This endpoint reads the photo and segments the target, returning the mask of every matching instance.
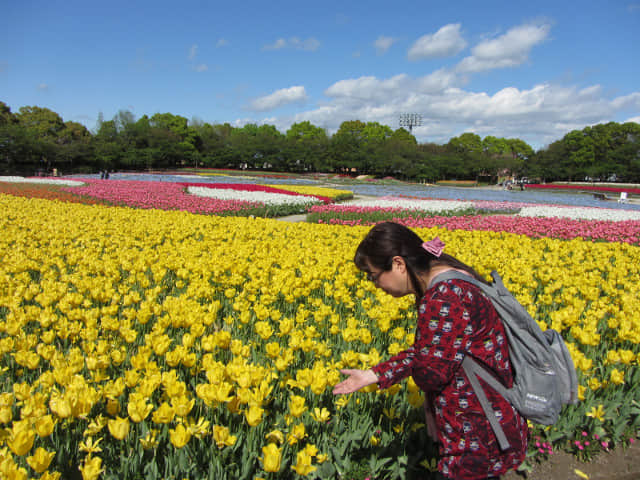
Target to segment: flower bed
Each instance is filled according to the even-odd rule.
[[[81,205],[0,195],[0,275],[4,282],[0,294],[0,419],[5,430],[0,438],[0,477],[75,478],[80,468],[85,478],[299,478],[425,477],[434,466],[435,446],[428,442],[423,423],[421,392],[411,380],[387,390],[335,398],[330,391],[339,378],[338,368],[366,368],[412,343],[416,317],[411,298],[394,299],[377,289],[352,265],[353,250],[369,228],[287,223],[268,219],[193,215],[186,212]],[[483,276],[498,267],[507,286],[541,323],[563,332],[579,372],[581,404],[568,407],[556,426],[534,429],[530,453],[533,459],[561,449],[572,452],[589,440],[598,442],[585,455],[626,444],[637,433],[640,395],[640,324],[636,292],[640,263],[640,248],[615,242],[564,241],[493,232],[418,228],[422,238],[441,237],[450,253],[475,266]],[[608,227],[614,230],[626,222],[612,222]]]
[[[268,193],[269,188],[240,184],[234,185],[224,194],[225,184],[215,184],[216,190],[223,193],[216,194],[208,183],[206,187],[187,187],[182,183],[127,180],[106,180],[84,179],[84,186],[63,189],[79,196],[103,200],[116,205],[147,209],[180,210],[196,213],[221,215],[258,216],[269,217],[299,213],[309,205],[320,202],[314,198],[300,196],[290,192]],[[187,192],[190,188],[194,189],[194,194]]]
[[[346,200],[353,198],[353,192],[345,190],[303,185],[266,185],[268,186],[282,190],[294,192],[300,194],[313,196],[319,198],[327,203]]]
[[[233,213],[242,214],[245,210],[255,209],[257,205],[248,201],[207,199],[187,194],[184,187],[180,184],[169,182],[157,182],[118,180],[104,180],[84,179],[85,185],[81,187],[68,188],[64,190],[74,194],[108,201],[116,205],[147,209],[176,210],[182,210],[194,213],[219,214],[226,214]]]
[[[535,238],[546,237],[564,239],[582,238],[592,240],[604,240],[636,244],[640,243],[640,212],[614,209],[566,207],[548,205],[542,206],[512,202],[496,202],[482,201],[466,202],[399,199],[395,202],[388,198],[386,202],[378,202],[374,200],[347,205],[328,205],[312,207],[307,216],[308,222],[347,225],[372,225],[381,221],[393,221],[415,228],[427,228],[438,227],[454,230],[506,232],[525,235]],[[500,215],[499,212],[511,212],[517,215]],[[490,213],[479,216],[476,212]],[[381,205],[397,205],[395,207]]]
[[[631,220],[640,221],[640,211],[620,210],[617,209],[566,207],[530,205],[521,209],[518,215],[522,217],[568,218],[575,219],[598,220],[621,221],[626,221]]]
[[[580,190],[585,191],[585,190],[598,192],[615,193],[627,192],[627,193],[640,195],[640,188],[629,187],[625,186],[605,186],[590,184],[527,184],[526,189],[569,190]]]
[[[85,198],[63,190],[61,186],[50,182],[41,182],[5,181],[4,178],[0,182],[0,193],[31,198],[39,198],[76,203],[93,204],[105,204],[109,202],[97,199]]]
[[[220,199],[223,200],[244,200],[265,205],[278,206],[289,205],[299,207],[298,212],[303,212],[312,205],[320,203],[317,198],[289,193],[275,193],[267,191],[255,189],[237,189],[232,186],[227,186],[223,185],[212,188],[191,186],[186,189],[188,193],[199,197]]]
[[[264,201],[269,203],[270,199],[274,199],[278,198],[281,200],[273,200],[273,203],[285,203],[290,202],[299,203],[301,200],[289,199],[285,196],[299,196],[304,197],[303,203],[330,203],[333,199],[326,193],[332,193],[336,196],[338,196],[337,192],[344,194],[344,191],[330,191],[330,189],[321,189],[317,187],[291,186],[248,184],[222,183],[182,183],[180,184],[188,188],[190,193],[196,194],[201,196],[213,196],[236,195],[232,193],[208,192],[208,195],[206,189],[211,189],[230,190],[244,193],[238,193],[238,197],[247,196],[246,192],[251,192],[248,197],[254,197],[260,201]],[[264,193],[276,195],[261,195]]]
[[[34,184],[66,186],[79,186],[83,185],[83,182],[73,180],[52,178],[48,177],[44,178],[36,177],[5,176],[4,176],[0,176],[0,183],[5,182],[7,183]]]

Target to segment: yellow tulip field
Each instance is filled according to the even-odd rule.
[[[372,387],[346,397],[333,397],[332,387],[340,380],[340,367],[366,368],[412,344],[415,325],[413,298],[394,299],[374,287],[352,264],[355,249],[369,227],[283,222],[271,219],[198,215],[186,212],[79,204],[0,195],[0,479],[165,479],[424,478],[435,469],[436,446],[429,441],[423,422],[421,393],[411,380],[381,392]],[[579,371],[581,403],[567,407],[559,423],[550,428],[534,427],[529,462],[561,448],[585,457],[624,443],[636,435],[640,405],[640,300],[638,290],[640,247],[622,243],[536,238],[506,233],[434,229],[417,229],[422,238],[440,237],[447,245],[447,252],[476,267],[485,276],[498,269],[508,287],[542,325],[561,330]],[[583,432],[595,440],[585,449]]]

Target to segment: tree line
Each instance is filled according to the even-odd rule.
[[[192,167],[257,169],[290,172],[322,172],[397,178],[416,181],[435,181],[449,179],[495,182],[503,176],[527,177],[545,181],[597,179],[636,182],[640,181],[640,124],[611,122],[573,131],[537,152],[523,140],[464,133],[449,140],[446,144],[418,143],[413,135],[403,128],[393,129],[377,122],[345,121],[333,135],[307,121],[295,123],[283,134],[275,126],[250,124],[238,128],[228,124],[213,124],[168,113],[145,115],[137,119],[131,112],[122,109],[109,121],[100,114],[94,132],[77,122],[63,120],[56,112],[37,106],[22,107],[15,113],[4,103],[0,101],[0,169],[5,174],[32,175],[36,172],[50,173],[54,168],[63,173],[86,173],[107,170],[150,170]]]

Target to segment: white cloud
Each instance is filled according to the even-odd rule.
[[[472,55],[465,58],[457,65],[458,72],[476,72],[499,68],[504,68],[517,66],[526,62],[532,48],[545,40],[548,36],[550,29],[548,24],[537,25],[529,24],[512,28],[504,34],[494,39],[482,41],[472,49]]]
[[[307,120],[334,133],[343,121],[357,118],[365,122],[376,121],[398,129],[399,114],[410,112],[420,113],[423,117],[423,126],[412,129],[419,141],[447,142],[450,138],[466,131],[473,131],[482,136],[491,135],[510,138],[521,138],[537,148],[556,140],[572,130],[599,123],[611,121],[625,109],[640,109],[640,92],[610,99],[599,85],[581,88],[543,83],[524,89],[506,87],[491,95],[484,92],[465,89],[460,76],[446,69],[441,69],[419,78],[401,74],[386,78],[370,76],[340,80],[323,91],[326,98],[317,108],[299,113],[289,118],[280,118],[276,125],[285,130],[292,123]]]
[[[315,51],[320,47],[320,42],[316,39],[312,37],[303,40],[297,37],[292,37],[288,39],[279,38],[272,44],[263,45],[262,49],[267,51],[272,50],[278,50],[286,48],[290,48],[299,50],[310,51]]]
[[[188,58],[190,61],[194,60],[197,54],[198,46],[199,45],[195,44],[190,47],[188,55]]]
[[[290,40],[290,44],[295,48],[299,50],[311,51],[315,51],[320,47],[320,43],[316,38],[311,37],[305,40],[301,40],[296,37],[294,37]]]
[[[628,119],[623,122],[624,123],[634,122],[640,124],[640,116],[636,116]]]
[[[274,43],[263,46],[263,50],[278,50],[286,47],[287,45],[287,41],[282,38],[278,38]]]
[[[45,92],[49,90],[49,85],[45,83],[41,83],[37,86],[37,90],[43,92]]]
[[[396,38],[380,35],[374,43],[374,46],[378,55],[382,55],[386,53],[397,40]]]
[[[216,47],[219,48],[223,47],[228,45],[230,43],[224,38],[220,38],[216,43]]]
[[[253,100],[250,104],[249,109],[256,111],[266,111],[275,109],[288,104],[303,102],[308,98],[304,86],[292,86],[292,87],[280,89],[270,94]]]
[[[349,79],[338,81],[325,90],[325,95],[334,98],[359,102],[365,100],[369,101],[374,100],[382,102],[391,95],[396,95],[398,91],[401,91],[409,86],[409,77],[405,74],[401,74],[384,80],[380,80],[372,76],[365,76],[355,79]]]
[[[455,73],[446,69],[439,69],[425,76],[416,79],[416,83],[415,90],[422,94],[436,94],[444,91],[449,88],[462,82],[455,74]]]
[[[204,72],[208,70],[208,65],[204,64],[199,64],[193,67],[196,72]]]
[[[614,104],[615,108],[622,109],[630,108],[634,108],[640,110],[640,92],[634,92],[634,93],[627,95],[615,98],[612,103]]]
[[[434,34],[427,34],[419,38],[411,47],[408,52],[408,59],[414,61],[433,58],[452,56],[457,54],[463,50],[467,44],[461,34],[461,24],[449,24],[442,27]]]

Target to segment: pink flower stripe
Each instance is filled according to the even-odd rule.
[[[236,212],[262,206],[257,203],[242,201],[207,198],[190,195],[185,192],[185,187],[178,183],[146,181],[82,179],[87,185],[80,187],[69,187],[61,189],[67,192],[107,201],[116,204],[138,208],[172,210],[182,210],[195,213],[213,214],[227,212]]]
[[[571,189],[587,191],[609,192],[616,193],[625,192],[629,193],[640,194],[640,188],[612,187],[608,187],[592,185],[568,185],[546,184],[528,184],[525,188],[532,189],[547,189],[564,190]]]
[[[399,217],[390,220],[414,228],[426,228],[439,227],[451,230],[462,230],[471,231],[475,230],[503,232],[525,235],[534,238],[540,238],[547,237],[567,240],[578,238],[626,243],[636,245],[640,243],[640,221],[635,220],[621,221],[581,220],[558,218],[524,217],[501,215],[482,216],[482,215],[448,217],[440,216],[421,218],[402,217],[400,212],[409,213],[405,210],[397,209],[379,209],[368,207],[333,206],[329,208],[321,206],[314,206],[309,212],[327,212],[332,211],[336,213],[370,213],[378,211],[391,212],[399,212]],[[364,222],[360,220],[350,220],[332,219],[326,222],[330,224],[353,225],[370,225],[376,222]]]
[[[229,183],[189,183],[180,183],[178,184],[187,187],[202,187],[207,188],[228,189],[240,191],[259,191],[263,192],[284,194],[294,196],[304,196],[316,198],[324,203],[331,203],[332,201],[329,197],[317,196],[319,195],[303,194],[288,190],[280,189],[263,185],[253,184]]]

